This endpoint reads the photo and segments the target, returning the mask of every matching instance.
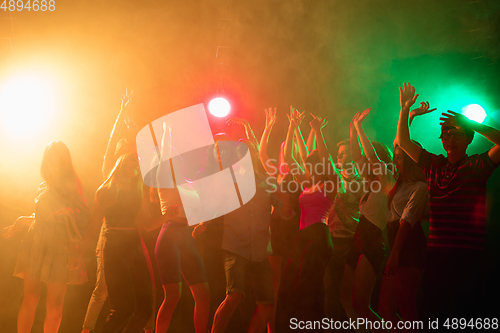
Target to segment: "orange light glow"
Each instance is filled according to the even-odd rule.
[[[16,77],[0,83],[0,122],[4,132],[15,138],[28,137],[32,138],[42,130],[46,130],[50,122],[54,115],[55,102],[54,85],[48,80],[40,77],[24,75]]]

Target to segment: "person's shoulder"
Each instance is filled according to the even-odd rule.
[[[472,163],[476,163],[481,160],[490,160],[489,155],[489,151],[485,151],[485,152],[478,154],[468,155],[466,159],[467,162]]]
[[[445,163],[447,162],[447,158],[442,154],[437,154],[430,152],[423,148],[422,147],[421,154],[422,157],[422,154],[428,158],[431,159],[432,163],[437,163],[437,164],[441,163]]]

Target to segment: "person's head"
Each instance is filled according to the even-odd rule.
[[[350,148],[350,141],[348,138],[337,143],[338,150],[337,155],[337,165],[339,169],[349,168],[349,165],[352,165],[353,161]]]
[[[229,136],[225,133],[221,133],[223,132],[215,134],[214,137],[214,141],[215,143],[213,152],[213,156],[215,160],[219,161],[220,164],[221,162],[221,160],[219,154],[220,153],[224,154],[224,151],[218,143],[222,141],[231,141]],[[210,157],[209,160],[212,160]],[[218,152],[219,149],[219,153]]]
[[[321,161],[318,149],[314,149],[314,150],[310,152],[305,161],[305,167],[310,176],[312,180],[312,184],[315,184],[328,181],[328,172],[335,172],[328,167],[332,164],[327,163],[328,170],[324,170],[324,166]]]
[[[388,146],[380,142],[376,141],[371,141],[372,145],[379,159],[384,163],[393,171],[395,171],[391,169],[391,167],[393,159],[392,153]],[[371,170],[375,170],[379,167],[376,165],[374,165],[370,168],[368,168],[369,172]],[[369,173],[368,177],[372,178],[376,177],[376,175]]]
[[[59,141],[52,141],[46,148],[44,152],[41,167],[41,173],[42,177],[50,187],[61,188],[66,185],[67,182],[76,182],[79,186],[79,181],[74,168],[69,150],[63,142]]]
[[[425,181],[425,176],[422,170],[417,167],[417,163],[410,158],[402,148],[396,145],[394,151],[393,162],[396,168],[396,178],[406,182]],[[416,141],[411,140],[421,148],[422,148],[421,144]]]
[[[116,163],[108,178],[100,187],[117,188],[125,184],[130,184],[132,188],[142,188],[142,181],[139,164],[138,158],[136,153],[126,153],[128,154],[121,155],[116,162]]]
[[[474,131],[469,129],[465,129],[461,127],[456,128],[452,126],[441,126],[441,134],[439,138],[441,139],[443,146],[448,155],[452,154],[459,155],[465,155],[468,146],[472,141],[474,137]]]
[[[256,146],[249,140],[245,138],[241,138],[236,144],[236,154],[238,158],[239,159],[243,158],[248,148],[248,150],[250,154],[250,156],[252,160],[253,166],[255,172],[265,173],[265,169],[264,169],[259,156],[259,152]]]
[[[395,173],[397,181],[395,185],[391,190],[388,195],[388,207],[390,207],[392,203],[394,196],[404,182],[411,182],[409,183],[420,181],[425,182],[426,178],[424,172],[418,167],[416,162],[411,159],[402,148],[397,145],[395,145],[393,162],[396,168]],[[422,148],[421,144],[416,141],[412,140],[412,142]]]
[[[125,138],[121,138],[116,145],[115,154],[115,156],[119,157],[123,155],[128,153],[132,153],[136,151],[136,149],[135,144],[131,143],[126,139]]]

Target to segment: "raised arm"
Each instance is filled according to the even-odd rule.
[[[229,118],[226,122],[228,125],[237,124],[243,125],[246,133],[247,139],[248,139],[260,150],[259,144],[255,135],[248,121],[245,119],[237,117]]]
[[[284,158],[286,163],[287,163],[289,167],[290,169],[295,162],[292,151],[294,143],[294,135],[297,124],[295,120],[291,116],[287,114],[287,116],[289,120],[289,125],[286,138],[284,149]]]
[[[306,143],[306,148],[307,146],[308,151],[312,151],[312,150],[316,149],[316,136],[314,131],[312,129],[309,133]]]
[[[310,123],[312,130],[314,130],[316,134],[319,157],[323,164],[323,170],[326,170],[327,174],[329,180],[333,182],[333,184],[337,184],[337,175],[335,171],[336,170],[334,166],[333,160],[329,153],[322,131],[322,123],[323,123],[322,119],[315,116],[311,114],[313,116],[313,120]],[[332,193],[333,197],[335,196],[335,193]],[[336,186],[333,187],[336,189]]]
[[[436,108],[432,109],[429,109],[429,102],[420,102],[421,106],[418,108],[411,110],[411,111],[409,115],[409,125],[410,127],[412,123],[415,118],[422,115],[429,113],[430,113],[436,110]]]
[[[126,90],[125,95],[122,95],[121,109],[117,117],[110,136],[107,146],[103,162],[102,169],[103,178],[106,179],[109,173],[113,167],[116,160],[115,151],[117,143],[119,140],[124,128],[126,127],[126,122],[125,122],[128,110],[131,103],[132,97],[132,93],[131,91],[130,96]]]
[[[355,163],[358,164],[363,163],[363,158],[358,138],[358,135],[356,127],[354,122],[359,112],[352,118],[352,119],[350,123],[350,146],[351,156],[352,156]]]
[[[354,118],[354,125],[357,131],[365,156],[371,164],[385,164],[378,156],[370,141],[366,135],[362,126],[362,122],[368,115],[371,109],[370,107],[362,112],[357,113]]]
[[[465,129],[470,129],[480,134],[490,141],[495,145],[490,149],[488,153],[490,158],[494,164],[500,163],[500,131],[494,128],[477,122],[469,119],[465,116],[461,114],[448,110],[447,113],[442,113],[441,121],[440,125],[457,127],[461,127]]]
[[[267,152],[267,148],[270,134],[273,126],[276,120],[276,108],[270,108],[267,110],[265,110],[266,114],[266,124],[261,140],[260,144],[259,155],[261,162],[266,170],[268,174],[272,175],[276,174],[277,168],[268,156]]]
[[[301,158],[303,160],[308,156],[310,151],[309,151],[307,147],[300,129],[300,126],[304,118],[305,112],[299,113],[298,110],[293,108],[293,106],[290,106],[290,113],[291,117],[296,121],[297,126],[294,132],[295,137],[298,147]]]
[[[421,148],[413,142],[411,141],[409,129],[409,116],[410,108],[415,102],[418,96],[419,95],[415,95],[415,89],[409,82],[407,85],[405,82],[403,88],[400,87],[400,102],[401,108],[400,115],[398,123],[397,131],[396,142],[417,164],[419,159]]]

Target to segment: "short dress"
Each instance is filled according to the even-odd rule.
[[[13,276],[24,278],[26,273],[32,279],[48,283],[79,284],[87,282],[87,276],[82,258],[77,269],[69,270],[68,264],[76,250],[76,246],[82,237],[82,232],[90,220],[90,214],[86,202],[77,194],[61,194],[57,190],[47,187],[46,183],[42,183],[39,188],[39,193],[35,201],[35,220],[31,225],[28,232],[22,242]]]

